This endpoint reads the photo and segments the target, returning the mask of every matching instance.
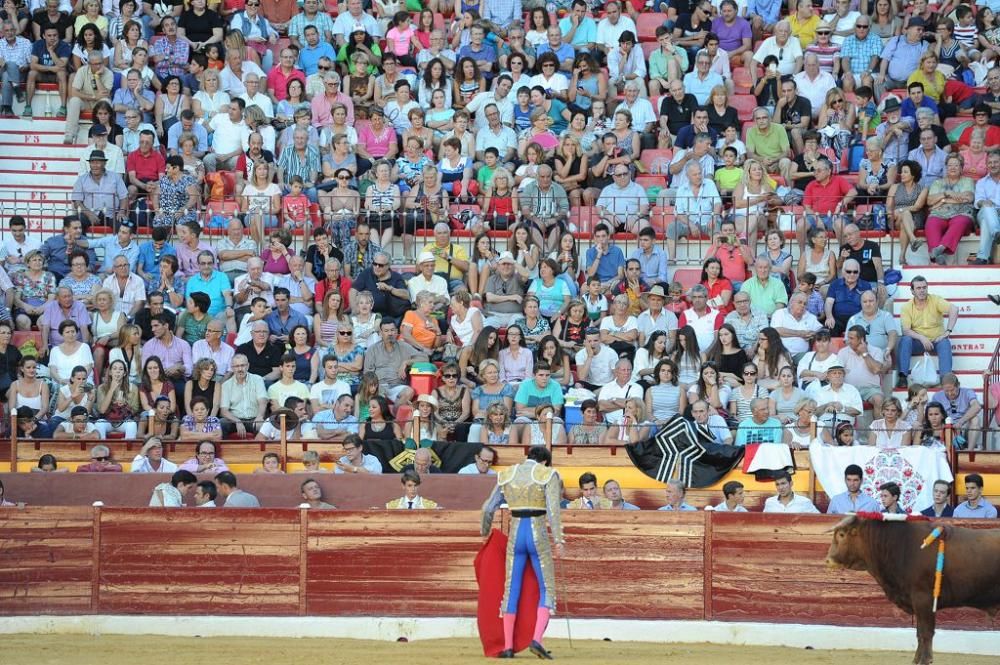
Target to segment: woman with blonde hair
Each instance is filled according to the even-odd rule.
[[[852,142],[854,125],[856,120],[855,105],[847,103],[844,93],[840,88],[834,87],[827,91],[817,119],[816,130],[820,135],[820,146],[825,149],[832,149],[835,155],[832,161],[839,161]],[[823,131],[830,127],[835,133]]]
[[[510,411],[503,402],[495,402],[486,409],[480,432],[480,443],[491,446],[511,444],[512,423],[510,416]]]
[[[102,376],[105,360],[111,347],[117,343],[120,331],[126,323],[126,316],[115,307],[115,296],[109,289],[100,288],[93,295],[95,310],[92,315],[91,327],[93,338],[93,354],[96,373],[98,377]]]
[[[519,136],[518,149],[518,154],[521,159],[525,159],[527,148],[535,143],[542,148],[543,153],[541,161],[546,162],[552,158],[559,143],[559,139],[550,129],[551,123],[547,112],[542,108],[536,108],[530,115],[531,126]]]
[[[514,185],[514,178],[510,171],[500,166],[493,173],[492,179],[480,198],[480,208],[483,212],[482,224],[480,228],[472,228],[473,233],[484,232],[488,230],[505,231],[516,222],[520,209],[517,190]]]
[[[646,438],[647,427],[643,424],[645,420],[645,407],[642,400],[635,398],[626,399],[623,418],[617,426],[611,424],[605,433],[603,443],[607,445],[624,445],[637,443]]]
[[[769,199],[776,193],[763,165],[757,159],[746,159],[743,168],[743,175],[733,194],[733,213],[737,230],[740,235],[745,237],[752,255],[756,255],[757,232],[759,228],[766,228],[767,224]]]
[[[562,186],[567,193],[571,206],[579,206],[582,202],[582,193],[586,182],[588,170],[588,158],[583,152],[580,142],[576,137],[564,134],[560,142],[555,158],[554,181]]]
[[[206,69],[204,73],[201,88],[193,97],[191,104],[196,120],[204,125],[207,130],[211,130],[210,123],[216,114],[228,112],[228,108],[231,100],[229,94],[221,89],[219,72],[213,69]]]
[[[184,389],[184,413],[192,414],[192,403],[194,399],[200,397],[204,399],[208,408],[210,416],[218,416],[221,402],[221,382],[216,382],[217,364],[213,359],[208,357],[202,357],[195,362],[190,380],[186,382]]]
[[[114,360],[110,364],[104,380],[97,388],[95,401],[93,405],[94,414],[102,418],[95,423],[104,438],[111,431],[124,433],[126,439],[135,439],[139,430],[137,420],[141,408],[138,387],[129,381],[127,367],[122,360]]]
[[[143,364],[141,350],[141,328],[134,324],[124,324],[119,328],[116,343],[109,353],[109,363],[118,360],[123,361],[128,369],[129,380],[137,386],[140,382]]]
[[[343,300],[341,293],[336,289],[327,291],[324,296],[321,307],[317,311],[313,318],[313,336],[318,348],[331,349],[337,339],[337,333],[344,317]]]

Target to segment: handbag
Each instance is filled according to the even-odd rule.
[[[936,363],[934,357],[929,353],[925,352],[922,358],[915,363],[912,367],[910,375],[911,383],[915,382],[927,387],[935,386],[939,384],[939,375]]]

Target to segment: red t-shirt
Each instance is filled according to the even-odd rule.
[[[143,156],[139,150],[134,151],[128,155],[126,163],[126,173],[135,172],[137,178],[145,182],[150,181],[157,180],[165,174],[165,159],[160,151],[153,149],[148,156]]]
[[[988,125],[986,129],[985,146],[989,148],[1000,145],[1000,127],[993,125]],[[971,141],[971,136],[976,126],[972,125],[964,129],[957,143],[959,146],[969,146]]]
[[[853,187],[848,181],[838,175],[833,175],[825,186],[820,184],[818,179],[806,186],[803,205],[818,214],[830,214],[843,199],[845,195],[852,191]]]
[[[289,81],[295,79],[299,80],[302,84],[304,91],[306,84],[306,78],[302,70],[294,69],[290,74],[286,75],[281,71],[280,65],[276,65],[267,73],[267,80],[268,88],[272,93],[277,101],[282,101],[286,99],[287,95],[287,86]]]

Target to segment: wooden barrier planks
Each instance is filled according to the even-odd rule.
[[[713,513],[712,542],[712,619],[739,621],[766,620],[772,622],[809,623],[841,625],[896,626],[909,624],[909,616],[889,603],[875,581],[865,572],[827,569],[825,557],[830,545],[830,535],[824,532],[835,524],[829,517],[814,515],[781,515]]]
[[[254,615],[297,614],[299,578],[299,526],[297,510],[210,510],[188,509],[147,510],[103,509],[101,515],[99,602],[101,611],[107,613],[240,614]]]
[[[93,509],[86,506],[52,508],[0,509],[0,614],[8,615],[27,614],[78,614],[91,612],[92,563],[94,559],[93,544]]]
[[[705,513],[670,514],[633,511],[619,512],[564,511],[562,515],[567,539],[566,557],[557,568],[560,578],[557,582],[557,592],[565,591],[570,615],[580,617],[703,619],[704,601],[703,571]],[[559,602],[559,610],[565,610],[565,599]]]
[[[473,568],[473,560],[481,545],[478,511],[372,511],[351,513],[310,511],[308,516],[306,601],[308,615],[372,616],[468,616],[476,613],[477,591]]]

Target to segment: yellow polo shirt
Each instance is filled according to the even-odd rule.
[[[915,299],[910,301],[904,305],[901,311],[901,324],[904,330],[908,328],[932,340],[945,334],[945,320],[951,305],[947,300],[935,295],[929,295],[926,304],[921,310],[915,306]]]

